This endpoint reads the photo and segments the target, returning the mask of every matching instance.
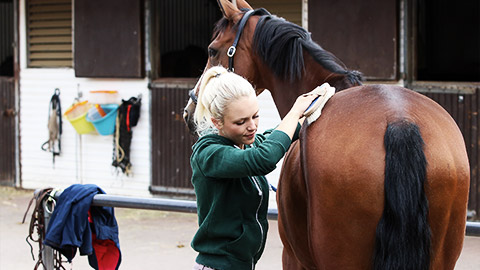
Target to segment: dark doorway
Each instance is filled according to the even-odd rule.
[[[0,76],[3,77],[5,76],[10,77],[14,77],[13,45],[14,43],[14,31],[13,27],[14,23],[14,17],[13,0],[0,0],[0,52]]]
[[[428,81],[455,81],[476,82],[480,81],[480,1],[476,0],[463,0],[453,2],[449,0],[426,0],[417,2],[417,80]]]
[[[218,21],[222,16],[216,0],[154,0],[152,3],[152,67],[154,79],[164,77],[189,78],[198,77],[203,72],[207,59],[207,47],[211,40],[213,27],[216,21]]]

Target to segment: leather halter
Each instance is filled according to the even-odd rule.
[[[236,47],[239,41],[241,34],[242,33],[247,21],[252,14],[253,16],[254,10],[250,10],[245,13],[240,22],[238,28],[238,32],[237,30],[236,36],[232,45],[227,51],[227,55],[229,58],[229,64],[228,71],[233,72],[234,72],[234,56],[236,51]]]
[[[227,55],[229,58],[229,66],[227,70],[231,72],[234,72],[234,56],[236,51],[236,47],[240,39],[242,33],[248,20],[257,10],[248,10],[243,16],[239,23],[238,30],[235,37],[233,44],[229,48],[227,51]],[[192,103],[197,104],[198,100],[198,98],[195,92],[195,89],[193,89],[188,92],[190,99],[194,102]],[[271,14],[267,11],[263,9],[266,14],[270,15]]]
[[[249,17],[253,15],[255,11],[256,10],[250,10],[245,13],[240,21],[238,28],[233,44],[231,45],[227,51],[227,55],[229,58],[229,64],[228,71],[233,72],[234,72],[234,56],[236,51],[236,47],[239,41],[244,28]],[[193,89],[188,92],[190,99],[194,102],[192,103],[197,104],[198,100],[198,98],[195,92],[195,89]]]
[[[190,99],[192,100],[194,104],[197,104],[198,100],[197,96],[195,92],[195,89],[191,89],[188,94],[189,94]]]

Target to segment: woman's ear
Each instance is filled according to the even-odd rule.
[[[212,117],[211,120],[215,127],[219,130],[221,130],[223,128],[223,124],[222,121]]]

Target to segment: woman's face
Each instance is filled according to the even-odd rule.
[[[224,117],[223,121],[212,119],[212,121],[219,131],[219,135],[226,137],[233,141],[238,147],[242,148],[246,144],[248,145],[254,142],[259,120],[258,112],[259,112],[258,102],[256,96],[253,95],[249,96],[243,96],[231,102],[224,113]]]

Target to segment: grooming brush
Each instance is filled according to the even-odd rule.
[[[323,108],[328,100],[332,97],[335,92],[335,88],[330,86],[328,83],[325,83],[320,86],[316,87],[315,89],[308,93],[309,94],[318,94],[319,96],[313,100],[309,107],[308,107],[304,113],[304,115],[306,118],[307,125],[309,125],[315,121],[320,117],[322,108]]]

